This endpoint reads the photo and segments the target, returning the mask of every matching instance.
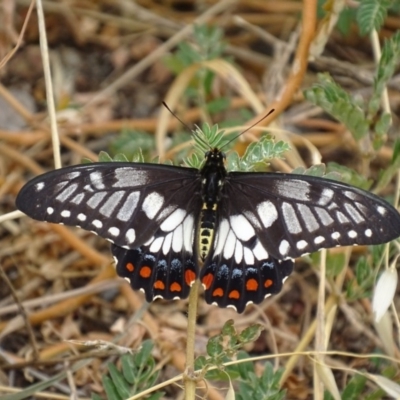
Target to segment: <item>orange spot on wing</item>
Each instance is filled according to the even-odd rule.
[[[238,290],[233,290],[229,293],[228,297],[231,299],[238,299],[240,298],[240,294]]]
[[[218,288],[214,290],[212,295],[215,297],[222,297],[224,293],[223,289],[222,288]]]
[[[246,289],[249,291],[256,291],[258,288],[258,281],[252,278],[248,280],[247,279],[246,285]]]
[[[180,284],[176,282],[175,282],[170,285],[170,291],[173,292],[181,292],[182,290],[182,288]]]
[[[149,278],[151,275],[151,268],[147,266],[143,266],[140,270],[140,276],[143,278]]]
[[[267,279],[266,281],[265,279],[264,286],[267,288],[273,285],[273,281],[271,279]]]
[[[214,277],[215,276],[211,273],[210,273],[206,275],[205,275],[202,280],[202,284],[203,284],[206,290],[209,289],[213,281]]]
[[[135,269],[133,264],[132,263],[128,263],[126,264],[126,268],[129,272],[133,272],[134,270]]]
[[[189,270],[188,269],[185,273],[185,280],[186,284],[190,286],[196,279],[196,275],[193,271]]]
[[[163,290],[165,289],[165,285],[164,282],[160,281],[162,280],[157,280],[154,284],[154,288],[156,289]]]

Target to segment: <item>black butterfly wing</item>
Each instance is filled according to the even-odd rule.
[[[400,215],[396,209],[379,197],[368,192],[346,184],[327,179],[303,175],[255,173],[230,173],[224,193],[228,198],[235,193],[231,206],[231,215],[243,215],[252,227],[269,254],[279,259],[293,258],[325,248],[353,245],[369,245],[386,243],[400,236]]]
[[[266,296],[280,291],[283,281],[293,270],[293,258],[324,248],[360,244],[366,245],[384,243],[400,236],[400,215],[395,209],[382,199],[372,194],[348,185],[325,179],[300,175],[234,172],[229,174],[224,185],[222,199],[219,207],[220,213],[213,250],[206,262],[201,274],[201,279],[205,288],[206,301],[223,307],[232,306],[241,313],[249,302],[260,303]]]
[[[201,207],[201,198],[199,194],[201,183],[198,170],[194,169],[151,164],[131,163],[95,163],[69,167],[47,173],[37,177],[26,184],[18,195],[16,202],[18,208],[31,217],[38,220],[81,227],[96,233],[112,242],[112,251],[116,261],[117,274],[129,280],[133,288],[144,290],[148,302],[160,296],[167,299],[187,297],[191,285],[198,275],[197,257],[193,245],[196,221]]]
[[[37,177],[27,183],[18,194],[16,201],[17,208],[34,219],[55,223],[81,227],[93,232],[119,246],[126,248],[136,248],[150,240],[159,229],[167,233],[189,214],[194,215],[200,207],[194,194],[200,191],[201,183],[196,169],[141,163],[97,163],[68,167],[52,171]]]

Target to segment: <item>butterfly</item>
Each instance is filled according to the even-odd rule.
[[[146,163],[104,162],[72,166],[48,172],[29,181],[18,194],[16,204],[21,211],[36,220],[81,227],[110,241],[118,275],[127,279],[133,289],[143,291],[148,302],[158,299],[186,299],[194,281],[199,278],[204,288],[206,302],[221,307],[232,307],[241,313],[249,303],[259,304],[268,296],[280,291],[284,281],[293,270],[294,258],[325,248],[353,245],[374,245],[388,242],[400,236],[400,215],[395,208],[379,197],[361,189],[331,180],[307,175],[259,172],[228,172],[225,166],[225,155],[217,146],[206,151],[202,168],[193,168]]]

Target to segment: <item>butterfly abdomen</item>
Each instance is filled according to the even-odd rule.
[[[202,261],[204,261],[209,253],[214,239],[216,220],[217,203],[213,204],[212,208],[207,208],[207,204],[204,202],[199,221],[198,244],[198,253]]]

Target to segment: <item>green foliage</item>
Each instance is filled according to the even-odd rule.
[[[231,171],[251,171],[256,170],[259,163],[266,164],[270,160],[274,158],[283,158],[283,154],[291,148],[286,142],[280,141],[276,143],[270,134],[265,136],[261,137],[259,141],[251,143],[247,148],[243,156],[241,157],[235,152],[229,153],[227,160],[227,168]]]
[[[230,152],[227,156],[227,169],[230,171],[251,171],[257,169],[257,164],[266,163],[273,158],[282,158],[284,152],[288,151],[290,147],[287,143],[281,141],[274,143],[273,139],[270,135],[266,135],[257,142],[251,143],[246,150],[245,154],[241,157],[235,152]],[[193,135],[195,143],[195,153],[186,159],[186,164],[191,167],[196,168],[200,168],[204,160],[204,154],[211,149],[218,148],[220,149],[227,145],[230,141],[224,137],[224,133],[218,129],[218,124],[211,127],[207,124],[204,124],[201,129],[197,127]]]
[[[299,167],[295,168],[292,172],[293,174],[306,175],[318,177],[340,181],[342,180],[341,174],[339,172],[332,170],[334,171],[327,172],[326,169],[327,169],[325,164],[317,164],[312,166],[307,169],[303,167]]]
[[[108,400],[124,400],[149,388],[153,387],[158,377],[158,373],[155,369],[156,364],[154,359],[151,355],[153,344],[150,340],[143,342],[141,349],[135,354],[126,354],[121,357],[121,369],[119,369],[113,364],[108,364],[109,376],[103,376],[103,384]],[[142,398],[150,400],[159,400],[164,394],[163,392],[158,392]],[[92,399],[98,399],[98,395],[93,395]]]
[[[398,138],[395,142],[394,146],[392,159],[390,164],[380,175],[375,191],[379,193],[383,189],[390,183],[393,177],[397,174],[400,169],[400,141]]]
[[[128,159],[132,160],[143,159],[143,155],[138,155],[143,153],[148,156],[154,147],[154,136],[146,132],[134,130],[123,130],[113,142],[110,148],[110,152],[114,155],[121,153],[125,154]]]
[[[196,63],[214,59],[221,57],[226,44],[223,41],[223,30],[215,26],[200,25],[196,25],[193,30],[193,39],[192,43],[184,42],[179,43],[177,51],[173,55],[169,56],[164,59],[165,64],[169,67],[171,71],[178,75],[186,68]]]
[[[266,362],[263,374],[259,377],[256,375],[254,362],[242,362],[225,367],[222,365],[236,356],[236,360],[244,360],[249,358],[248,354],[240,350],[246,343],[253,342],[258,338],[262,330],[262,326],[257,324],[252,325],[245,329],[239,334],[234,327],[232,319],[225,323],[221,333],[209,339],[207,346],[207,351],[208,357],[203,356],[198,358],[195,363],[196,369],[201,369],[206,378],[210,380],[227,380],[227,377],[240,383],[236,393],[236,400],[259,399],[280,400],[285,398],[285,391],[280,389],[279,382],[283,371],[274,372],[271,364]],[[218,369],[209,369],[216,365]]]
[[[345,125],[353,135],[357,141],[369,135],[372,142],[372,146],[376,150],[380,149],[386,141],[387,133],[391,124],[391,116],[385,113],[381,114],[379,112],[382,96],[388,82],[393,75],[400,61],[400,32],[397,32],[393,37],[385,41],[382,51],[382,55],[378,64],[374,79],[373,92],[369,101],[363,101],[355,97],[350,96],[345,90],[333,81],[329,74],[318,74],[319,81],[311,88],[304,91],[305,97],[314,104],[319,106]],[[361,3],[361,7],[367,3],[372,3],[368,0]],[[381,5],[376,8],[381,9]],[[371,1],[375,4],[375,0]]]
[[[368,125],[364,111],[357,99],[352,97],[343,89],[333,81],[329,74],[318,74],[319,81],[312,88],[304,91],[304,94],[307,100],[320,107],[333,116],[339,121],[346,125],[356,139],[360,139],[368,133]]]
[[[223,30],[215,26],[199,25],[194,27],[193,34],[193,43],[182,42],[178,45],[178,49],[174,54],[164,58],[164,62],[169,69],[177,75],[192,65],[201,62],[220,58],[225,47],[223,40]],[[199,84],[202,90],[204,90],[206,94],[210,93],[215,74],[211,71],[207,70],[201,70],[197,75],[186,94],[191,98],[197,100],[199,96]]]
[[[196,370],[202,370],[202,375],[206,374],[207,379],[221,380],[226,380],[228,374],[232,380],[239,377],[238,366],[231,366],[224,368],[222,364],[234,358],[245,344],[256,341],[264,327],[258,324],[252,325],[246,328],[240,333],[237,332],[234,326],[233,320],[228,320],[223,327],[221,333],[209,339],[207,346],[207,357],[202,356],[197,358],[195,362],[195,366]],[[216,366],[218,369],[209,369]]]
[[[380,59],[374,80],[374,87],[373,94],[368,105],[368,109],[370,116],[376,115],[379,109],[382,94],[389,80],[393,75],[399,64],[400,58],[400,32],[398,32],[389,39],[385,41],[382,50],[382,54]]]
[[[281,389],[279,383],[284,369],[274,372],[274,371],[271,363],[267,362],[264,366],[264,370],[260,378],[255,374],[254,365],[250,363],[246,364],[246,368],[242,368],[240,378],[239,389],[235,396],[237,400],[259,399],[278,400],[286,399],[286,391]]]
[[[334,162],[328,162],[327,167],[328,174],[335,173],[336,175],[340,175],[340,181],[348,184],[354,186],[358,187],[365,190],[369,190],[372,184],[372,180],[368,179],[364,176],[359,174],[352,169]]]
[[[357,15],[357,22],[358,22],[361,34],[364,35],[370,33],[374,29],[379,30],[383,24],[388,12],[389,7],[393,4],[393,0],[362,0],[358,8]]]

